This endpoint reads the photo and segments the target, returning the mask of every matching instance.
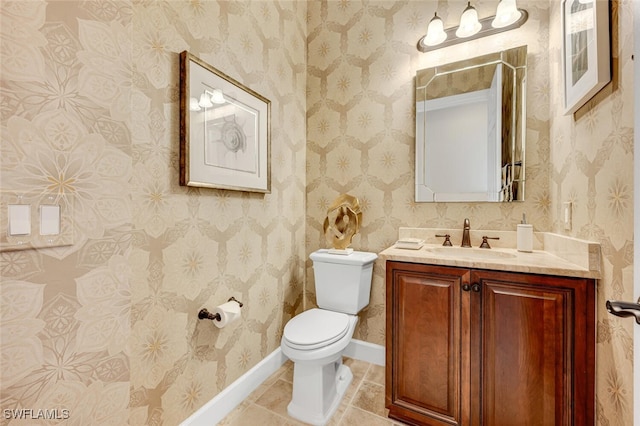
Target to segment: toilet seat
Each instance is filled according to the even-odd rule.
[[[330,311],[315,308],[306,311],[296,316],[287,322],[284,329],[283,337],[287,345],[292,348],[300,350],[312,350],[326,346],[339,340],[346,335],[349,329],[349,315],[343,313]]]

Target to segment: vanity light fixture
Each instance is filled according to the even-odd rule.
[[[501,0],[496,11],[496,15],[478,20],[477,11],[469,1],[461,17],[459,26],[446,29],[443,29],[443,23],[440,17],[436,13],[429,23],[426,35],[417,42],[417,49],[422,52],[426,52],[491,35],[517,28],[523,25],[528,20],[528,12],[523,9],[517,9],[516,0]]]

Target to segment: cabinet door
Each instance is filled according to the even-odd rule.
[[[461,285],[469,283],[470,271],[462,269],[393,262],[387,262],[387,331],[386,404],[390,411],[389,416],[414,424],[435,425],[450,425],[469,424],[462,418],[469,415],[467,396],[468,386],[464,391],[462,383],[468,382],[463,371],[469,371],[468,364],[469,352],[468,327],[462,331],[464,319],[461,315],[461,305],[465,297],[468,305],[470,293],[461,291]]]
[[[479,319],[472,318],[474,335],[479,332],[481,345],[479,367],[479,381],[472,381],[471,394],[481,395],[479,419],[483,425],[594,425],[593,408],[595,333],[594,283],[590,280],[482,271],[472,271],[471,282],[480,284],[480,292],[471,296],[480,298]]]

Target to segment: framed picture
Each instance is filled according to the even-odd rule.
[[[180,185],[226,189],[251,192],[270,193],[270,101],[257,93],[186,51],[180,53]]]
[[[564,87],[564,103],[565,115],[572,114],[582,106],[609,82],[611,77],[610,38],[610,0],[562,0],[562,52]]]

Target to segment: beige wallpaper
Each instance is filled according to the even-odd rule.
[[[530,13],[529,22],[506,37],[495,36],[422,55],[414,47],[436,7],[448,26],[453,25],[466,1],[200,1],[103,0],[85,1],[2,1],[0,7],[1,191],[52,190],[74,197],[75,245],[56,249],[1,253],[1,408],[68,408],[72,414],[66,424],[177,424],[277,347],[283,325],[295,313],[315,305],[313,275],[307,254],[324,245],[321,228],[327,206],[343,191],[360,198],[365,224],[354,241],[355,249],[377,252],[395,242],[398,226],[458,226],[469,216],[473,229],[513,230],[524,211],[537,231],[553,231],[601,241],[605,254],[605,277],[599,285],[598,362],[598,425],[630,425],[632,413],[631,323],[606,316],[602,305],[609,297],[632,297],[632,44],[631,0],[614,3],[620,17],[615,55],[619,58],[618,84],[577,120],[560,113],[559,42],[559,2],[519,1]],[[510,204],[454,203],[418,204],[413,202],[414,123],[413,80],[415,70],[524,44],[529,48],[526,202]],[[190,189],[178,186],[177,52],[186,49],[272,100],[272,193],[266,196],[218,190]],[[355,337],[384,345],[384,283],[380,261],[375,268],[371,305],[362,313]],[[222,331],[195,318],[200,307],[220,304],[232,295],[245,303],[242,322]],[[568,200],[575,205],[574,229],[565,232],[559,222],[561,203]],[[481,16],[494,13],[496,1],[476,2]]]
[[[306,35],[306,2],[283,1],[264,2],[188,1],[1,1],[1,83],[2,191],[54,191],[74,198],[75,245],[58,249],[17,251],[1,253],[2,360],[0,408],[67,409],[71,425],[177,424],[279,346],[282,327],[301,308],[304,278]],[[267,195],[179,187],[178,182],[178,53],[186,49],[272,101],[272,193]],[[220,331],[212,323],[197,320],[198,309],[223,303],[232,295],[243,302],[243,321]],[[24,424],[4,418],[4,410],[0,424]]]
[[[309,3],[308,69],[307,150],[307,253],[322,244],[322,218],[328,204],[342,191],[360,198],[363,209],[363,230],[354,240],[355,249],[378,252],[396,242],[399,226],[426,227],[461,227],[465,217],[470,218],[472,229],[514,230],[524,211],[537,231],[550,229],[549,173],[548,18],[547,3],[538,1],[520,2],[529,12],[529,20],[522,28],[510,32],[508,38],[495,36],[428,53],[420,53],[415,46],[439,4],[438,14],[451,26],[466,2],[405,1],[345,2],[328,2]],[[521,203],[414,203],[415,114],[414,77],[417,70],[519,46],[528,44],[528,56],[526,156],[527,166],[526,201]],[[372,292],[372,303],[362,315],[355,337],[384,345],[384,279],[381,261],[377,263]],[[313,304],[314,287],[312,269],[307,261],[308,301]],[[481,16],[494,14],[496,2],[482,2],[478,10]]]
[[[613,2],[619,18],[614,55],[620,59],[617,88],[599,97],[604,99],[577,120],[561,115],[560,34],[559,1],[519,1],[518,5],[529,10],[529,20],[522,28],[509,32],[507,36],[494,36],[421,55],[414,47],[436,9],[447,27],[454,25],[467,2],[421,1],[327,1],[310,3],[307,115],[308,119],[307,180],[307,254],[322,243],[321,214],[337,193],[346,192],[361,198],[364,228],[353,244],[357,249],[378,252],[396,241],[398,226],[461,227],[464,217],[470,217],[472,229],[514,230],[524,211],[536,231],[551,231],[599,241],[604,247],[605,278],[599,283],[598,308],[597,409],[599,425],[627,425],[632,423],[632,322],[608,317],[603,305],[607,298],[632,299],[633,159],[632,146],[633,92],[631,55],[633,51],[631,1]],[[413,78],[416,70],[520,45],[528,44],[526,183],[526,202],[507,204],[450,203],[414,204],[414,135]],[[384,279],[380,260],[376,265],[371,304],[363,313],[354,337],[384,345]],[[567,232],[560,224],[560,207],[564,201],[574,202],[573,230]],[[475,3],[481,17],[493,14],[497,2],[485,1]],[[313,303],[313,274],[307,261],[307,301]]]
[[[603,249],[605,275],[598,288],[597,379],[597,405],[598,425],[629,425],[633,423],[633,387],[632,340],[634,323],[609,315],[604,307],[606,299],[633,300],[633,175],[634,171],[633,152],[633,91],[633,1],[613,1],[613,42],[614,81],[573,117],[562,115],[562,75],[560,57],[561,48],[559,31],[561,20],[559,3],[551,2],[550,51],[551,55],[550,80],[558,83],[550,85],[551,115],[551,211],[552,231],[601,242]],[[565,231],[561,220],[562,202],[572,202],[574,211],[572,231]]]

